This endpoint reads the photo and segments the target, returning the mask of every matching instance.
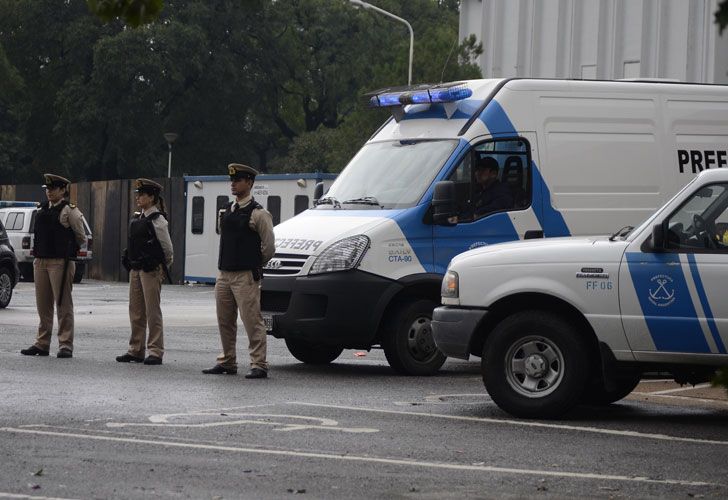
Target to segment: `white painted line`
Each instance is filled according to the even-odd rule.
[[[627,431],[560,424],[553,424],[523,420],[516,420],[446,415],[429,413],[389,410],[381,409],[322,404],[302,402],[289,402],[289,404],[327,408],[332,408],[364,412],[369,412],[389,414],[422,416],[423,417],[488,423],[526,427],[561,429],[583,432],[658,440],[686,442],[700,444],[728,446],[728,441],[680,437],[661,434],[643,433],[635,431]]]
[[[652,397],[670,399],[685,401],[706,403],[720,405],[724,406],[728,406],[728,401],[712,399],[699,398],[686,396],[682,396],[667,394],[662,394],[646,392],[639,392],[635,391],[631,394],[641,395],[640,396]]]
[[[17,494],[0,492],[0,498],[24,499],[35,500],[74,500],[72,499],[55,497],[39,496],[34,496],[22,494]]]
[[[235,417],[254,417],[233,420],[227,419],[220,421],[196,423],[172,423],[165,421],[160,422],[142,423],[106,422],[106,426],[110,428],[137,427],[162,427],[185,428],[208,428],[248,424],[259,425],[278,426],[277,431],[312,430],[329,430],[347,433],[377,433],[380,429],[352,427],[340,427],[338,422],[332,419],[284,414],[234,413],[229,412],[224,416]],[[259,420],[262,418],[287,419],[318,422],[316,424],[296,424],[273,421]],[[196,413],[189,416],[217,416],[214,414],[202,414]]]
[[[333,454],[314,452],[252,448],[229,446],[173,442],[158,440],[104,436],[88,434],[66,433],[6,427],[1,427],[0,431],[4,432],[52,436],[58,437],[148,445],[242,453],[321,459],[348,462],[375,463],[401,466],[495,473],[532,476],[621,481],[626,482],[668,485],[722,487],[728,487],[722,484],[698,481],[691,481],[675,479],[653,479],[646,477],[574,472],[564,472],[543,470],[525,469],[466,464],[420,461],[416,460],[383,458],[345,454]]]
[[[693,386],[676,388],[665,390],[647,393],[653,395],[661,395],[688,391],[698,389],[708,388],[711,387],[711,383],[703,383],[705,384],[700,384]]]

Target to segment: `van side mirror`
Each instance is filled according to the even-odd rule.
[[[324,193],[324,183],[322,182],[317,182],[314,189],[313,200],[314,207],[317,203],[319,199],[321,199]]]
[[[433,222],[438,225],[451,226],[457,224],[451,220],[458,214],[456,199],[455,183],[452,181],[440,181],[435,184],[434,192],[432,200],[433,216]]]
[[[652,235],[652,249],[656,251],[662,251],[666,249],[666,245],[665,228],[664,224],[657,224],[653,226]]]

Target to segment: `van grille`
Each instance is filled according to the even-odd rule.
[[[274,276],[287,275],[295,275],[299,274],[309,256],[308,255],[292,254],[282,254],[276,253],[272,259],[268,262],[264,268],[264,275]]]

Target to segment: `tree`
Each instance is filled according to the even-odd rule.
[[[716,23],[719,25],[719,32],[721,35],[726,26],[728,26],[728,0],[722,0],[718,2],[718,9],[715,14]]]
[[[150,23],[157,19],[162,10],[163,4],[163,0],[87,0],[88,8],[101,19],[107,22],[117,19],[121,19],[127,24],[132,27],[136,27]]]

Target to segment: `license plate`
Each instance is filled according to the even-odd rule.
[[[264,322],[265,328],[267,332],[271,332],[273,329],[273,315],[269,313],[262,313],[262,315]]]

